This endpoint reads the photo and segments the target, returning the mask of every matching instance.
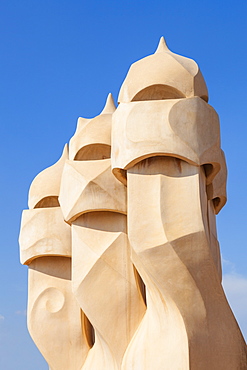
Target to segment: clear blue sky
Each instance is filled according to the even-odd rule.
[[[78,116],[92,117],[98,114],[103,107],[107,94],[111,91],[116,101],[120,86],[131,63],[155,51],[160,37],[164,35],[171,50],[194,59],[198,62],[208,86],[210,98],[209,102],[219,114],[221,121],[222,147],[225,151],[229,170],[228,189],[229,201],[218,217],[218,230],[224,269],[224,283],[229,300],[247,339],[247,253],[246,230],[247,200],[246,195],[247,173],[246,169],[247,115],[247,74],[246,69],[247,51],[247,1],[162,1],[108,0],[103,1],[53,0],[1,0],[0,5],[0,106],[1,154],[2,162],[0,187],[1,201],[0,336],[0,368],[6,370],[42,370],[48,367],[29,337],[26,327],[27,269],[19,264],[18,238],[21,210],[27,207],[27,194],[31,181],[38,172],[55,162],[60,156],[63,146],[73,134]]]

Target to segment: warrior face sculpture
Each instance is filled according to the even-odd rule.
[[[167,369],[220,370],[247,369],[246,345],[226,299],[221,283],[221,264],[215,216],[226,203],[226,162],[220,143],[220,132],[218,115],[208,103],[208,91],[201,73],[195,61],[170,52],[163,38],[154,54],[138,61],[131,66],[120,90],[117,110],[110,94],[102,113],[93,119],[79,118],[76,132],[70,141],[68,151],[57,164],[37,176],[30,189],[29,210],[24,211],[20,235],[21,261],[30,266],[29,283],[29,330],[35,342],[52,369],[162,370]]]

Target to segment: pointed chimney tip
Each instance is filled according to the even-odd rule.
[[[160,39],[159,44],[155,52],[156,53],[162,52],[166,52],[170,50],[169,49],[163,36]]]
[[[113,98],[112,94],[110,92],[107,97],[105,105],[101,113],[99,114],[111,114],[115,112],[116,108]]]

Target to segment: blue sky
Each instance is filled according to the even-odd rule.
[[[111,91],[116,101],[121,84],[131,63],[155,51],[160,37],[164,35],[171,50],[179,54],[191,57],[198,62],[207,84],[209,92],[209,102],[219,114],[221,123],[222,146],[226,154],[228,169],[228,203],[217,218],[219,239],[223,258],[224,284],[227,295],[244,334],[247,339],[247,253],[246,230],[247,200],[246,193],[247,173],[246,169],[247,115],[246,93],[247,77],[246,67],[247,23],[247,2],[225,1],[137,1],[107,0],[103,1],[33,0],[1,0],[0,5],[0,127],[2,168],[0,185],[1,189],[1,208],[0,329],[0,368],[7,370],[28,370],[48,368],[29,336],[26,328],[27,268],[19,264],[18,239],[21,211],[27,207],[27,194],[31,181],[38,172],[57,161],[64,145],[74,133],[78,116],[93,117],[102,110],[107,94]]]

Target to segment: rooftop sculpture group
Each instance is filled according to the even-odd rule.
[[[221,264],[215,217],[226,202],[226,167],[224,154],[220,146],[220,132],[218,115],[208,103],[207,86],[195,61],[170,52],[162,38],[154,54],[138,61],[131,66],[120,90],[117,109],[110,94],[102,113],[93,119],[78,118],[77,130],[57,163],[38,174],[31,185],[29,195],[29,210],[23,211],[20,238],[21,262],[29,266],[28,326],[31,336],[52,370],[223,370],[247,370],[247,354],[245,342],[225,296],[221,283]]]

